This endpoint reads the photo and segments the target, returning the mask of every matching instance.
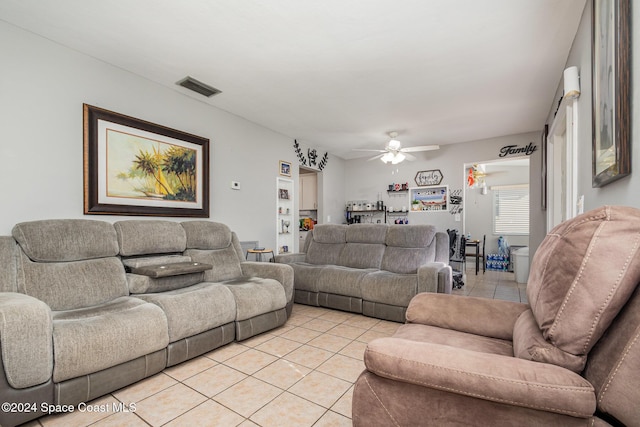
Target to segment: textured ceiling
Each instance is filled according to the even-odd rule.
[[[303,142],[345,158],[361,157],[368,154],[351,152],[352,148],[383,148],[389,131],[397,131],[404,146],[456,143],[532,131],[541,130],[553,100],[586,0],[250,0],[106,0],[0,0],[0,19],[107,62]],[[222,94],[207,99],[174,84],[188,75],[221,90]]]

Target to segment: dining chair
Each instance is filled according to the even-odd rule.
[[[470,257],[474,257],[478,256],[478,260],[482,263],[482,267],[483,275],[486,271],[486,262],[485,255],[486,239],[486,235],[483,235],[482,244],[475,247],[474,251],[471,252],[467,251],[466,256]],[[479,252],[477,255],[475,251]],[[477,271],[476,269],[476,273],[477,275]]]

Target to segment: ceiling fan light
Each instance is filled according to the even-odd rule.
[[[393,153],[387,152],[381,157],[381,161],[385,163],[392,162],[394,158],[394,157]]]
[[[392,164],[397,164],[405,160],[406,158],[405,154],[398,152],[394,157],[393,155]]]
[[[391,139],[388,143],[388,148],[392,150],[399,150],[401,146],[401,145],[400,141],[393,139]]]

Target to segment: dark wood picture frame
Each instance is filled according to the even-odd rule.
[[[209,197],[210,180],[209,175],[209,140],[201,137],[83,103],[83,162],[84,184],[84,213],[88,215],[122,215],[208,218],[210,210]]]
[[[592,21],[592,106],[593,113],[592,128],[593,141],[592,148],[592,187],[602,187],[631,173],[631,117],[630,110],[631,24],[630,0],[593,0]]]
[[[549,126],[545,123],[544,129],[541,136],[541,208],[544,212],[547,208],[547,164],[548,134]]]

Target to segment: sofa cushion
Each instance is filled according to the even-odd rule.
[[[287,303],[284,289],[278,281],[271,279],[266,279],[255,277],[245,277],[222,282],[232,293],[236,302],[236,321],[243,321],[257,316],[284,308]]]
[[[345,239],[347,243],[361,243],[384,244],[387,235],[388,225],[384,224],[354,224],[346,227]]]
[[[346,235],[348,227],[347,225],[325,224],[320,224],[313,227],[313,240],[318,243],[337,244],[341,244],[346,243]]]
[[[223,249],[186,249],[185,255],[190,256],[193,261],[212,265],[213,268],[204,272],[204,280],[210,282],[218,282],[235,278],[242,276],[242,270],[235,246],[230,244],[229,246]]]
[[[427,263],[434,261],[435,251],[435,245],[423,248],[398,247],[392,246],[387,246],[382,259],[380,268],[390,272],[404,274],[416,274],[419,267]]]
[[[347,243],[322,243],[314,241],[311,241],[306,253],[305,261],[310,264],[323,265],[338,265],[342,251],[346,244]]]
[[[118,252],[118,244],[115,230],[110,223],[99,221],[76,219],[68,219],[64,220],[46,220],[20,223],[14,226],[12,234],[24,253],[33,261],[40,262],[64,262],[116,256]]]
[[[77,310],[53,312],[53,334],[54,360],[53,381],[58,382],[99,371],[131,360],[164,348],[168,345],[167,320],[163,311],[157,306],[132,297],[122,297],[103,305]]]
[[[186,237],[185,232],[179,223],[169,221],[155,220],[128,220],[114,223],[120,249],[121,256],[131,256],[147,254],[175,253],[184,251],[186,247]]]
[[[386,271],[374,271],[364,276],[361,282],[362,296],[363,300],[397,306],[406,307],[417,292],[418,278],[416,274],[399,274]]]
[[[561,350],[545,340],[538,326],[531,310],[525,310],[518,318],[514,326],[513,339],[514,355],[519,358],[561,366],[576,372],[581,372],[586,363],[587,355],[575,355]]]
[[[128,295],[128,290],[124,267],[118,258],[114,257],[67,262],[33,262],[23,252],[19,258],[18,291],[44,301],[53,310],[69,310],[102,304],[121,296]]]
[[[386,248],[381,263],[380,269],[396,273],[405,274],[416,274],[419,267],[424,264],[435,260],[436,253],[435,242],[436,230],[434,226],[426,225],[414,225],[410,227],[399,225],[391,225],[388,229],[386,239]]]
[[[389,225],[387,233],[385,243],[389,246],[408,248],[424,248],[433,244],[436,233],[436,227],[431,225],[413,225],[410,227],[399,225]]]
[[[478,352],[512,357],[513,353],[513,347],[511,341],[464,332],[451,329],[442,328],[435,326],[416,324],[406,324],[399,327],[393,335],[393,338],[398,338],[408,340],[414,342],[446,345],[456,349],[461,349]]]
[[[339,259],[346,242],[347,225],[325,224],[316,225],[313,230],[308,232],[313,235],[307,249],[305,261],[310,264],[325,265],[338,265]]]
[[[385,245],[380,243],[376,244],[368,243],[347,243],[342,250],[339,257],[337,265],[348,267],[364,269],[371,268],[379,269],[381,265],[382,260],[385,250]]]
[[[186,232],[187,240],[187,248],[194,249],[221,249],[229,247],[232,242],[232,233],[228,226],[224,224],[210,221],[187,221],[180,223]]]
[[[302,262],[298,262],[296,263],[290,264],[294,271],[295,289],[298,290],[302,290],[310,292],[318,292],[319,290],[318,284],[323,270],[331,266],[310,264]]]
[[[351,268],[342,266],[326,266],[319,275],[318,284],[318,291],[332,294],[362,298],[361,281],[369,272],[376,271],[373,269]]]
[[[640,210],[617,206],[604,206],[576,217],[561,224],[550,231],[537,250],[532,261],[527,288],[527,294],[535,320],[545,340],[564,352],[580,357],[587,355],[629,298],[640,278]]]
[[[355,268],[372,268],[379,269],[384,252],[385,246],[384,244],[388,227],[386,224],[354,224],[346,228],[345,238],[347,243],[342,249],[338,258],[337,265]]]
[[[204,282],[188,287],[170,291],[136,296],[141,299],[159,306],[164,312],[167,318],[169,342],[174,342],[234,321],[236,313],[236,304],[232,294],[224,285]]]

